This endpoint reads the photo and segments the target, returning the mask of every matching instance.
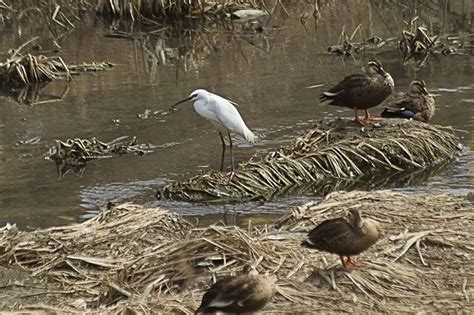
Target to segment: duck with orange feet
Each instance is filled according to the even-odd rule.
[[[314,228],[308,235],[307,239],[302,242],[302,246],[339,255],[343,266],[347,271],[362,266],[350,257],[356,255],[366,250],[378,241],[381,236],[381,229],[379,223],[369,218],[363,219],[357,210],[350,209],[347,218],[341,217],[324,221]],[[343,260],[345,256],[348,260]]]
[[[328,91],[324,92],[320,95],[320,100],[322,104],[332,105],[336,106],[353,108],[355,116],[355,121],[362,126],[373,120],[377,120],[377,117],[370,116],[368,109],[376,106],[382,103],[389,95],[393,93],[395,84],[393,79],[389,73],[384,70],[380,61],[372,60],[367,63],[366,73],[353,74],[346,77],[340,82]],[[365,110],[365,117],[362,121],[358,115],[358,110]]]

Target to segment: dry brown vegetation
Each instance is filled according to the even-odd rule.
[[[41,292],[43,304],[28,304],[28,294],[13,296],[19,303],[9,309],[48,310],[80,312],[85,309],[112,312],[132,311],[149,313],[158,311],[191,314],[198,304],[204,290],[216,279],[240,270],[248,262],[257,263],[259,271],[275,274],[278,278],[278,294],[264,310],[270,311],[403,312],[427,311],[444,312],[472,308],[474,272],[470,259],[474,250],[472,244],[473,204],[464,198],[447,195],[433,195],[413,196],[387,191],[370,192],[333,193],[320,203],[303,205],[277,221],[273,226],[240,228],[231,226],[213,225],[207,228],[196,228],[179,216],[162,209],[149,209],[129,204],[122,205],[102,213],[94,219],[77,225],[27,232],[10,233],[6,229],[0,230],[0,260],[3,266],[25,269],[35,278],[46,278],[55,289]],[[323,220],[344,214],[350,208],[354,208],[382,223],[384,235],[380,241],[360,257],[366,264],[361,268],[350,273],[342,269],[337,256],[301,248],[299,244],[309,230]]]
[[[460,147],[458,140],[452,129],[408,120],[384,120],[379,126],[371,125],[361,129],[351,121],[338,120],[321,122],[287,146],[269,153],[262,158],[243,163],[233,174],[214,171],[196,176],[186,181],[174,183],[163,188],[162,196],[166,198],[191,201],[269,199],[296,186],[326,182],[336,179],[345,179],[349,181],[363,182],[376,173],[385,178],[389,175],[404,171],[423,170],[440,164],[455,157],[459,153]]]
[[[57,56],[48,57],[44,55],[24,52],[24,49],[39,37],[35,37],[13,50],[11,56],[0,62],[0,78],[3,86],[14,87],[22,87],[34,84],[57,79],[72,79],[71,75],[76,74],[93,71],[102,71],[111,68],[113,65],[107,62],[76,65],[67,65],[61,57]]]
[[[115,139],[109,142],[103,142],[95,138],[89,139],[68,139],[64,141],[57,140],[54,146],[50,148],[45,155],[45,159],[54,161],[56,165],[58,174],[62,178],[72,169],[75,173],[82,174],[89,160],[109,158],[113,155],[122,155],[132,153],[138,155],[143,155],[153,151],[154,146],[150,144],[142,144],[138,143],[137,136],[128,141],[129,136],[123,136]]]

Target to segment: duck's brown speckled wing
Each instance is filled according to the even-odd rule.
[[[405,93],[403,96],[397,99],[390,104],[381,114],[382,117],[391,118],[412,118],[419,121],[428,122],[432,116],[434,112],[434,101],[431,96],[426,97],[422,95]]]
[[[204,294],[201,305],[195,313],[204,312],[211,312],[219,310],[224,311],[233,311],[234,309],[238,310],[242,305],[247,297],[251,295],[252,289],[250,285],[244,280],[245,276],[240,276],[236,277],[228,277],[218,281]]]
[[[303,246],[314,248],[325,251],[332,252],[337,252],[336,248],[341,246],[346,240],[351,238],[356,232],[352,226],[343,218],[337,218],[324,221],[312,230],[308,235],[307,240],[303,242]]]
[[[353,95],[357,95],[362,93],[366,90],[370,83],[369,77],[364,74],[353,74],[344,78],[343,80],[326,92],[321,94],[320,99],[321,102],[329,101],[330,105],[343,106],[350,107],[358,104],[352,104],[353,100]]]
[[[405,108],[415,113],[422,111],[425,107],[425,103],[424,98],[420,95],[415,95],[405,94],[403,97],[396,101],[392,104],[390,105],[399,108]]]

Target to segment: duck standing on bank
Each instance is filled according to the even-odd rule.
[[[351,269],[361,265],[351,259],[351,256],[357,255],[366,250],[375,243],[376,243],[381,236],[381,232],[380,225],[375,221],[371,219],[363,219],[357,210],[350,209],[347,218],[340,218],[330,219],[322,222],[309,233],[307,239],[300,244],[304,247],[316,249],[339,255],[344,269]],[[347,261],[343,260],[346,255]]]
[[[196,310],[195,314],[223,312],[226,313],[250,313],[259,311],[270,301],[276,292],[276,278],[271,276],[259,275],[255,268],[251,266],[250,270],[244,268],[244,274],[236,276],[232,276],[224,278],[218,281],[210,287],[203,297],[200,307]]]
[[[396,100],[386,108],[381,114],[382,117],[387,118],[401,118],[412,119],[428,123],[434,114],[435,110],[435,103],[434,99],[427,89],[424,81],[420,80],[413,80],[410,84],[409,91]]]
[[[230,132],[233,132],[242,136],[250,143],[254,143],[257,138],[255,135],[247,126],[236,107],[228,100],[218,95],[209,92],[203,89],[197,89],[190,94],[187,98],[174,104],[171,109],[174,110],[177,105],[192,100],[195,111],[201,116],[205,118],[218,130],[222,145],[221,165],[220,170],[223,171],[226,146],[223,133],[228,135],[229,143],[231,154],[231,163],[232,171],[234,171],[234,166],[233,145]]]
[[[368,109],[376,106],[383,102],[394,90],[394,81],[390,74],[383,69],[382,64],[378,61],[373,60],[368,62],[365,74],[353,74],[346,77],[335,86],[328,91],[321,94],[320,99],[321,103],[330,105],[353,108],[355,116],[355,121],[362,126],[375,118],[369,115]],[[365,117],[362,121],[358,115],[358,110],[365,110]]]

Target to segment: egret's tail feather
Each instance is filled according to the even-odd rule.
[[[248,141],[250,143],[255,143],[257,139],[257,136],[249,129],[245,130],[245,131],[243,135],[245,137],[246,141]]]

